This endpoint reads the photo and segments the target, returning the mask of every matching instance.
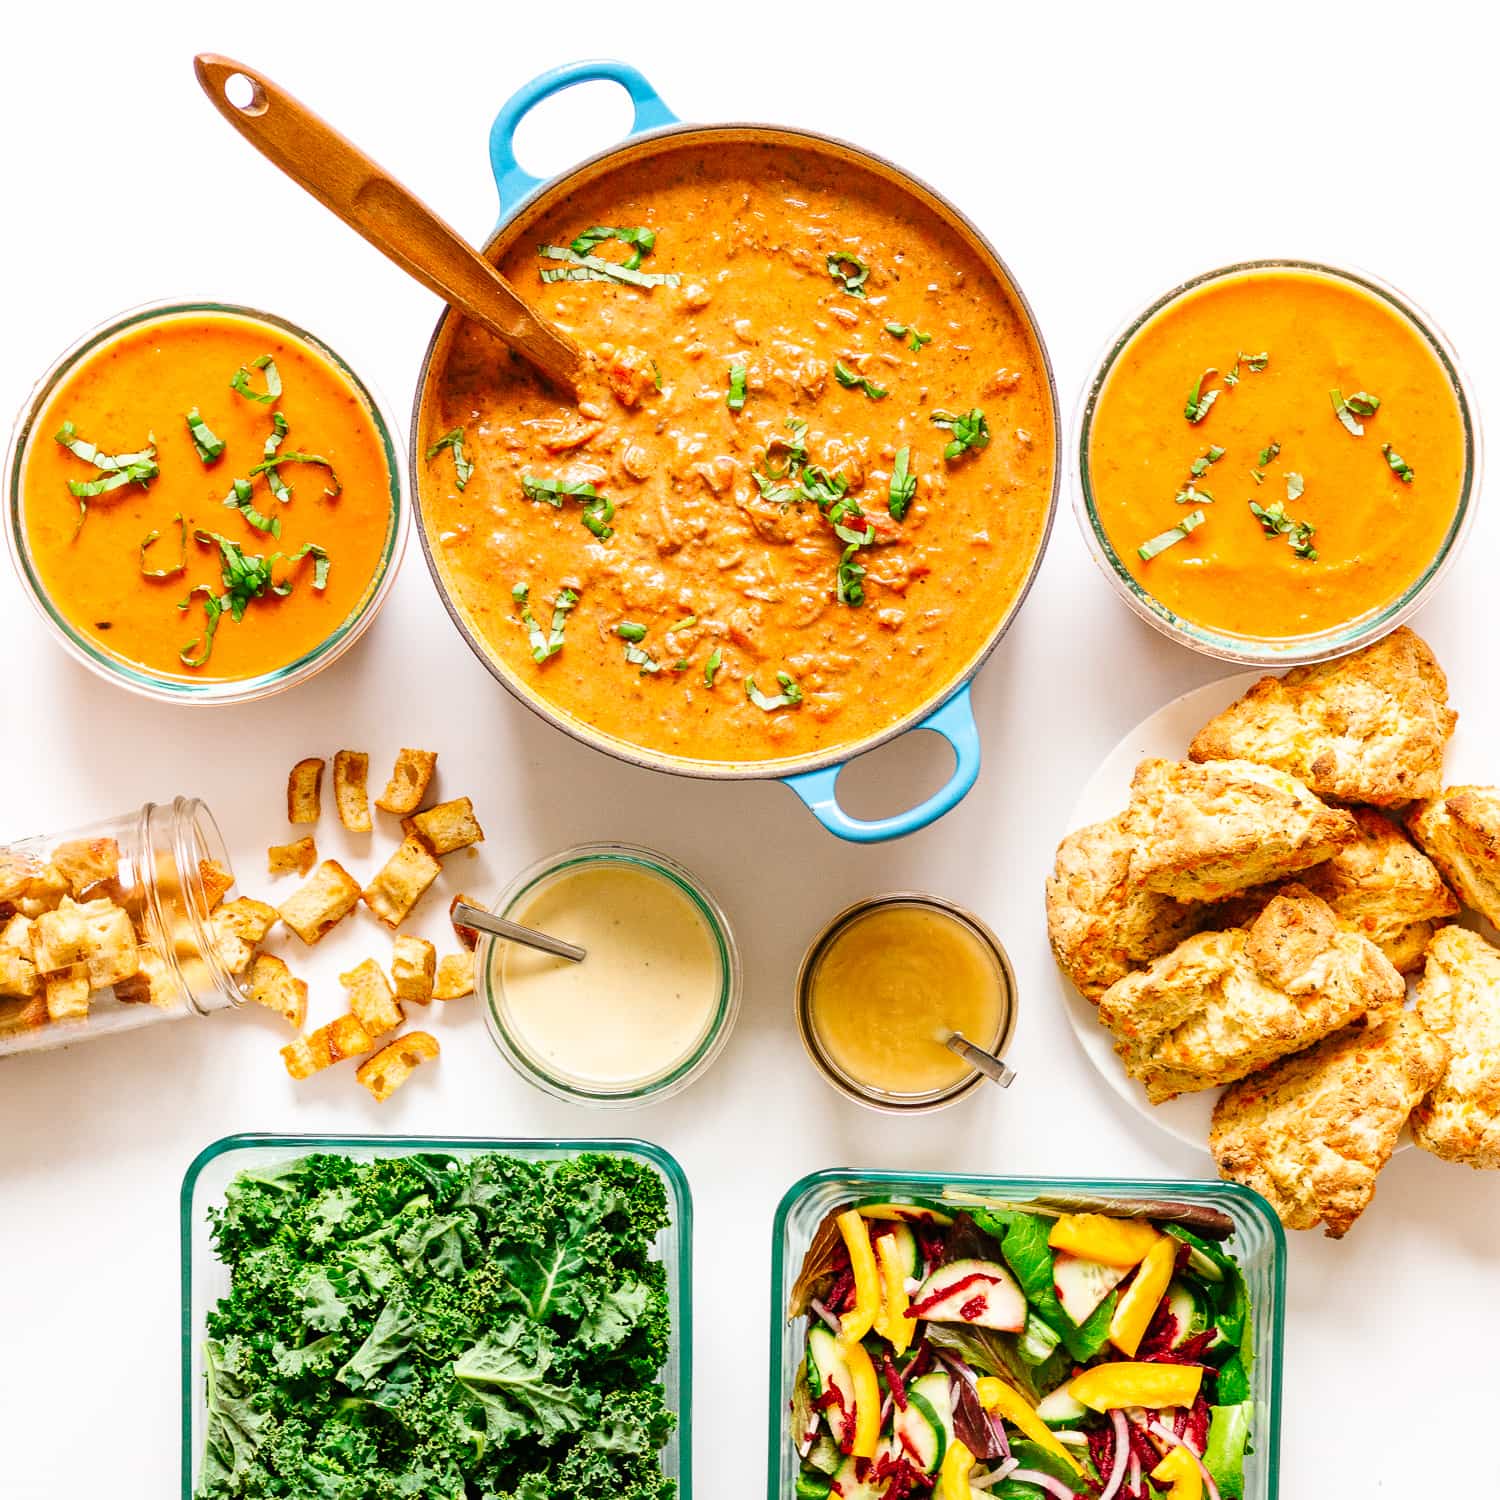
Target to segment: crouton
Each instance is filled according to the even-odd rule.
[[[116,1000],[127,1003],[148,1003],[162,1009],[174,1009],[185,1002],[186,995],[178,979],[165,961],[152,949],[143,945],[138,951],[139,970],[129,978],[115,983],[114,992]]]
[[[40,990],[40,981],[32,957],[32,921],[24,916],[14,914],[0,930],[0,997],[27,999],[37,996]],[[430,999],[430,981],[428,991]]]
[[[449,914],[453,929],[460,942],[471,951],[477,946],[479,934],[475,928],[460,923],[455,916],[456,907],[462,902],[472,906],[483,906],[483,904],[467,894],[459,893],[450,901]]]
[[[56,909],[62,899],[70,893],[70,883],[56,866],[50,862],[39,867],[26,884],[25,893],[16,899],[14,904],[19,912],[33,918],[44,912]]]
[[[438,963],[433,991],[433,999],[444,1001],[461,998],[472,993],[474,988],[474,960],[471,954],[466,952],[445,955]]]
[[[29,894],[30,884],[43,869],[42,862],[30,854],[12,848],[0,848],[0,901],[11,903]]]
[[[334,756],[333,782],[336,807],[340,821],[347,830],[353,832],[371,832],[372,826],[367,787],[369,757],[367,753],[341,749]]]
[[[426,1004],[432,1000],[436,963],[436,950],[432,943],[420,937],[401,935],[394,940],[391,968],[391,976],[397,998],[403,1002]]]
[[[414,812],[420,807],[434,774],[438,753],[419,749],[402,748],[398,753],[391,776],[384,791],[376,800],[376,806],[390,814],[404,815]]]
[[[398,928],[439,874],[441,866],[420,839],[409,835],[362,892],[362,898],[379,920],[392,929]]]
[[[369,1091],[377,1101],[382,1102],[403,1085],[417,1066],[424,1061],[437,1059],[440,1050],[436,1039],[425,1031],[413,1031],[389,1044],[360,1065],[356,1071],[356,1080]]]
[[[90,887],[107,880],[113,880],[118,876],[119,850],[117,842],[112,838],[68,840],[58,844],[52,853],[52,863],[67,881],[73,895],[79,896]]]
[[[467,796],[439,804],[403,820],[402,827],[407,834],[419,837],[435,855],[443,855],[482,841],[485,836],[473,813],[471,800]]]
[[[256,947],[264,938],[278,919],[278,911],[267,904],[245,896],[218,907],[210,917],[209,925],[215,947],[226,968],[233,974],[240,974],[249,966]]]
[[[353,969],[338,976],[348,993],[349,1009],[372,1039],[395,1029],[404,1019],[404,1013],[394,997],[389,981],[376,960],[367,958]]]
[[[280,918],[305,944],[314,945],[353,909],[360,896],[359,885],[336,860],[324,860],[312,875],[279,909]]]
[[[49,1019],[55,1022],[86,1017],[89,1010],[90,987],[86,965],[80,962],[70,965],[66,969],[48,974],[43,981]]]
[[[35,920],[32,932],[32,958],[39,972],[45,975],[59,973],[84,960],[87,952],[88,934],[81,908],[69,898],[65,897],[57,909],[42,913]]]
[[[274,1011],[299,1030],[305,1022],[308,992],[307,982],[295,977],[282,959],[272,954],[262,953],[256,956],[248,974],[248,995],[251,1000]]]
[[[131,978],[139,969],[139,951],[134,929],[125,910],[106,900],[96,899],[78,908],[85,924],[85,962],[91,989],[103,989]]]
[[[373,1042],[354,1015],[344,1015],[310,1033],[299,1037],[280,1050],[288,1072],[293,1079],[305,1079],[343,1059],[369,1050]]]
[[[203,891],[205,910],[212,912],[221,902],[233,885],[234,879],[232,873],[216,860],[200,860],[198,866],[199,876]]]
[[[268,871],[273,875],[288,873],[306,874],[317,861],[317,851],[314,838],[304,837],[287,844],[270,846],[268,850]]]
[[[294,824],[315,824],[319,820],[321,808],[321,779],[325,763],[322,758],[307,758],[296,763],[289,773],[287,791],[287,820]]]

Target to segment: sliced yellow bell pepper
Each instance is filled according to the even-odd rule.
[[[1053,1225],[1048,1241],[1050,1247],[1110,1266],[1128,1269],[1139,1264],[1162,1235],[1147,1222],[1119,1219],[1096,1213],[1063,1214]]]
[[[849,1254],[855,1289],[855,1305],[841,1315],[842,1338],[851,1343],[856,1343],[870,1331],[881,1306],[881,1284],[866,1222],[857,1210],[851,1209],[839,1215],[836,1221]]]
[[[917,1321],[909,1315],[909,1298],[906,1287],[905,1268],[901,1261],[894,1236],[887,1234],[875,1241],[883,1289],[883,1301],[874,1323],[875,1330],[891,1343],[897,1355],[905,1354],[914,1335]]]
[[[1202,1470],[1184,1447],[1174,1447],[1164,1459],[1151,1471],[1150,1478],[1160,1484],[1168,1485],[1166,1493],[1170,1500],[1202,1500],[1204,1489]]]
[[[1083,1469],[1066,1447],[1057,1438],[1024,1397],[1003,1381],[989,1376],[979,1378],[977,1383],[979,1399],[986,1411],[997,1414],[1020,1430],[1024,1435],[1052,1454],[1064,1460],[1082,1477]]]
[[[1099,1412],[1136,1406],[1154,1409],[1171,1406],[1190,1407],[1197,1398],[1203,1375],[1201,1366],[1121,1361],[1098,1365],[1086,1370],[1072,1380],[1068,1387],[1069,1394],[1078,1402]]]
[[[843,1339],[839,1346],[850,1375],[854,1408],[854,1428],[851,1449],[852,1456],[859,1458],[874,1458],[880,1441],[881,1391],[871,1357],[860,1342]]]
[[[1110,1342],[1129,1358],[1134,1356],[1171,1281],[1179,1242],[1169,1237],[1161,1237],[1142,1261],[1131,1284],[1119,1298],[1109,1326],[1108,1335]]]
[[[973,1492],[969,1480],[969,1476],[975,1464],[974,1453],[960,1440],[955,1439],[948,1447],[939,1470],[938,1481],[934,1491],[934,1500],[972,1500]]]

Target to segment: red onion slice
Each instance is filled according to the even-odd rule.
[[[810,1299],[809,1307],[832,1331],[836,1335],[842,1335],[842,1324],[840,1318],[832,1312],[818,1299]]]
[[[1208,1500],[1220,1500],[1220,1494],[1212,1477],[1199,1456],[1190,1445],[1175,1435],[1159,1421],[1150,1424],[1150,1430],[1174,1446],[1183,1448],[1190,1456],[1202,1475]]]
[[[1019,1467],[1019,1459],[1009,1458],[993,1467],[970,1476],[970,1485],[972,1489],[987,1490],[1013,1474]]]
[[[1111,1409],[1110,1417],[1116,1439],[1115,1450],[1110,1473],[1099,1500],[1113,1500],[1121,1488],[1130,1465],[1131,1452],[1126,1419],[1119,1409]]]
[[[1038,1471],[1016,1468],[1011,1473],[1010,1477],[1017,1481],[1033,1485],[1043,1490],[1057,1500],[1080,1500],[1079,1493],[1051,1476]]]

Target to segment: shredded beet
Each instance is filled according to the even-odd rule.
[[[921,1224],[913,1227],[920,1248],[924,1264],[928,1273],[943,1263],[946,1248],[943,1236],[931,1225]]]
[[[910,1314],[917,1317],[923,1316],[928,1311],[946,1301],[957,1293],[977,1284],[992,1287],[997,1284],[994,1277],[980,1272],[975,1272],[959,1279],[956,1283],[934,1292],[920,1302],[912,1304],[909,1309]],[[986,1296],[974,1299],[983,1302],[988,1301]],[[972,1305],[972,1301],[964,1303],[965,1307]]]
[[[904,1382],[894,1363],[889,1352],[882,1350],[881,1361],[888,1389],[896,1408],[901,1411],[905,1411],[908,1403]]]
[[[1187,1413],[1183,1429],[1179,1434],[1197,1455],[1201,1456],[1205,1451],[1211,1414],[1208,1401],[1201,1391]]]
[[[1162,1298],[1141,1340],[1136,1356],[1137,1360],[1148,1361],[1160,1358],[1169,1352],[1181,1326],[1178,1319],[1169,1307],[1167,1299]]]
[[[1184,1271],[1188,1268],[1191,1258],[1191,1248],[1185,1240],[1179,1243],[1174,1262],[1174,1273]]]
[[[855,1285],[852,1270],[846,1267],[835,1279],[827,1297],[823,1300],[830,1311],[840,1314],[853,1305],[855,1293]]]
[[[974,1322],[984,1313],[988,1306],[988,1296],[982,1293],[965,1301],[959,1310],[960,1318],[966,1322]]]
[[[1205,1365],[1204,1355],[1216,1336],[1216,1330],[1210,1329],[1192,1337],[1174,1349],[1168,1348],[1148,1353],[1138,1352],[1138,1358],[1150,1362],[1159,1362],[1190,1365]]]
[[[1112,1470],[1116,1438],[1112,1427],[1091,1429],[1087,1431],[1088,1449],[1093,1466],[1100,1475],[1108,1476]]]

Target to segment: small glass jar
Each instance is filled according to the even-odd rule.
[[[631,1108],[673,1096],[698,1079],[721,1054],[739,1013],[742,980],[740,957],[728,919],[717,900],[692,873],[665,854],[623,843],[591,843],[566,850],[520,871],[492,907],[498,915],[526,924],[525,909],[549,887],[578,871],[622,866],[666,883],[685,899],[706,927],[713,955],[715,994],[704,1025],[695,1040],[667,1063],[638,1077],[610,1083],[574,1076],[540,1055],[516,1022],[506,992],[505,970],[508,953],[524,952],[513,945],[481,935],[476,949],[475,985],[491,1038],[514,1070],[535,1087],[557,1098],[599,1108]],[[573,940],[566,931],[556,935]]]
[[[797,981],[797,1021],[804,1048],[824,1079],[837,1091],[867,1107],[886,1113],[909,1114],[930,1112],[958,1102],[986,1082],[984,1074],[969,1067],[949,1085],[923,1091],[903,1092],[883,1089],[853,1075],[837,1061],[817,1026],[813,1000],[819,969],[838,937],[871,914],[894,908],[926,910],[960,926],[974,938],[992,967],[998,991],[998,1012],[993,1035],[966,1037],[983,1050],[999,1055],[1010,1045],[1016,1023],[1018,985],[1006,950],[992,931],[973,913],[939,897],[913,892],[901,892],[865,899],[837,914],[812,942],[802,962]]]
[[[244,995],[212,942],[208,915],[234,883],[224,840],[203,802],[179,797],[169,805],[148,803],[137,811],[54,836],[35,836],[0,846],[0,1055],[41,1050],[189,1014],[202,1015],[239,1005]]]

